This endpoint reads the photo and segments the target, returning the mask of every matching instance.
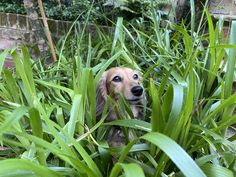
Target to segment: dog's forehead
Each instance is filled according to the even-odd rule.
[[[113,68],[112,68],[107,71],[109,76],[112,77],[113,75],[126,76],[132,75],[133,73],[137,73],[137,71],[130,68],[122,67],[115,67]]]

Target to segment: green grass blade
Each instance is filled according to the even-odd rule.
[[[8,160],[4,160],[0,161],[0,167],[1,165],[0,172],[0,176],[4,176],[12,174],[10,175],[13,176],[18,176],[18,177],[22,176],[21,172],[29,172],[35,174],[31,176],[40,176],[60,177],[62,176],[58,173],[49,169],[46,167],[39,165],[33,163],[29,161],[21,159],[6,159]]]
[[[78,121],[79,125],[79,133],[82,134],[83,134],[84,129],[83,125],[84,126],[83,120],[79,120],[83,118],[79,117],[79,112],[81,112],[82,106],[82,96],[80,94],[76,94],[78,95],[75,95],[73,100],[72,103],[72,107],[70,113],[70,118],[68,124],[68,132],[70,136],[73,136],[75,132],[76,124]]]
[[[29,105],[33,107],[34,105],[34,97],[36,93],[35,90],[35,85],[33,80],[34,79],[30,77],[33,75],[28,73],[28,72],[32,72],[31,68],[27,70],[26,69],[24,66],[24,62],[20,59],[20,57],[17,53],[15,49],[12,53],[12,56],[15,64],[16,70],[22,80],[23,84],[23,88],[26,90],[22,93],[24,93]]]
[[[94,77],[92,71],[90,70],[88,81],[89,79],[90,83],[89,85],[88,83],[88,100],[90,107],[91,120],[88,124],[89,126],[90,124],[90,126],[95,124],[96,122],[96,93],[95,89],[96,90],[94,82]]]
[[[51,87],[53,89],[57,89],[63,91],[64,91],[69,94],[71,98],[74,96],[74,93],[72,89],[59,85],[54,83],[45,81],[43,80],[35,79],[35,82],[44,86]]]
[[[210,60],[209,64],[210,62],[208,77],[207,86],[207,90],[209,93],[213,82],[214,76],[212,73],[212,71],[213,71],[216,59],[216,49],[214,47],[216,44],[215,32],[214,27],[211,16],[210,15],[208,11],[206,11],[207,21],[208,21],[209,33],[209,43],[210,51],[210,55],[209,60]]]
[[[59,129],[65,136],[67,139],[67,141],[70,141],[70,146],[73,145],[78,152],[86,163],[87,163],[88,166],[87,173],[89,168],[99,177],[102,177],[102,175],[99,169],[91,157],[85,150],[80,143],[78,143],[81,139],[86,137],[85,134],[81,135],[81,137],[75,140],[73,137],[66,132],[60,127],[55,123],[54,122],[55,127]],[[100,125],[102,121],[103,123],[104,119],[99,123],[98,123],[95,127],[91,129],[87,136],[88,136],[96,129],[100,126]],[[71,155],[73,155],[72,153]],[[81,164],[80,165],[81,167]]]
[[[0,74],[1,74],[3,69],[4,63],[6,58],[9,53],[9,50],[3,50],[5,51],[1,52],[0,57]]]
[[[43,134],[42,121],[40,117],[40,115],[37,109],[33,108],[31,108],[30,110],[29,108],[29,112],[30,124],[32,129],[33,135],[34,135],[40,138],[43,138]],[[41,165],[45,165],[47,164],[46,161],[45,153],[42,151],[38,150],[37,153],[37,157]]]
[[[108,126],[115,125],[121,126],[123,127],[127,127],[135,129],[142,130],[148,132],[152,131],[151,130],[151,124],[147,122],[141,120],[133,119],[121,119],[119,120],[115,120],[111,122],[105,123],[103,124],[106,125],[110,125]]]
[[[100,70],[97,74],[95,78],[95,82],[97,83],[99,79],[100,79],[102,74],[109,66],[109,64],[110,66],[112,62],[119,59],[120,56],[122,55],[123,51],[118,51],[120,52],[115,53],[112,57],[107,60],[100,69]]]
[[[225,78],[225,98],[229,97],[231,94],[232,90],[232,86],[234,78],[235,69],[236,57],[236,49],[232,48],[229,49],[229,54],[227,64],[227,66]],[[233,21],[231,26],[230,39],[230,44],[232,45],[236,45],[236,21]]]
[[[173,98],[172,109],[167,123],[164,131],[167,132],[168,135],[176,137],[176,129],[173,129],[173,127],[176,127],[178,120],[179,120],[183,105],[184,101],[184,87],[180,85],[173,85],[173,96],[174,94]]]
[[[32,69],[31,64],[30,57],[26,47],[22,47],[22,53],[23,57],[22,55],[23,62],[22,60],[23,64],[24,70],[27,77],[27,79],[29,83],[31,86],[32,92],[34,93],[36,92],[35,85],[33,77]]]
[[[10,117],[6,117],[6,119],[2,124],[0,127],[0,134],[4,133],[6,131],[12,127],[13,125],[14,127],[14,124],[18,123],[20,119],[22,119],[24,115],[28,112],[28,108],[26,107],[18,107],[20,108],[16,108],[9,116]]]
[[[13,78],[13,73],[9,70],[4,70],[2,76],[6,84],[5,86],[6,88],[9,92],[11,96],[13,101],[16,103],[20,103],[22,99],[22,93],[20,91],[19,87],[17,86],[16,79]]]
[[[113,42],[112,47],[111,54],[113,54],[115,50],[116,44],[117,46],[118,39],[122,39],[123,37],[123,33],[122,29],[123,31],[122,25],[123,27],[123,18],[119,17],[118,19],[117,17],[117,22],[115,30]]]
[[[25,138],[33,142],[40,147],[47,149],[51,153],[63,160],[65,162],[69,164],[74,168],[80,172],[85,173],[89,176],[95,176],[93,177],[99,176],[92,171],[94,170],[92,170],[79,159],[75,156],[77,155],[71,153],[66,150],[59,149],[59,147],[54,144],[48,142],[42,139],[32,135],[16,132],[13,133],[24,138]]]
[[[168,156],[176,165],[182,172],[186,177],[206,177],[206,176],[193,160],[177,143],[168,137],[160,133],[155,133],[151,132],[153,133],[149,133],[141,137],[141,139],[144,139],[150,142],[158,147],[168,155]]]
[[[152,113],[151,118],[152,132],[163,132],[164,126],[164,122],[165,122],[164,120],[161,106],[160,101],[161,100],[155,98],[159,98],[158,90],[157,89],[154,85],[152,81],[150,81],[150,93],[152,100]]]
[[[88,41],[89,39],[88,46],[87,58],[86,63],[86,67],[90,67],[92,58],[92,56],[91,51],[92,53],[91,49],[92,51],[91,40],[91,36],[89,33],[89,37]]]
[[[223,110],[223,109],[228,107],[234,104],[236,100],[236,93],[235,93],[226,99],[222,101],[221,100],[219,106],[218,106],[203,120],[202,125],[203,125],[210,122],[208,121],[212,121],[211,120],[215,115]],[[228,119],[228,115],[225,117],[223,117],[222,120],[226,119],[227,116]]]
[[[142,169],[139,165],[132,163],[130,164],[116,163],[112,170],[110,175],[108,176],[111,177],[118,177],[120,172],[121,172],[122,168],[124,171],[124,175],[127,177],[132,177],[136,176],[141,177],[145,177],[145,176]]]
[[[201,167],[205,174],[210,177],[234,177],[234,176],[233,172],[226,168],[218,165],[208,163],[206,164]]]
[[[190,0],[191,12],[191,30],[192,34],[194,34],[195,28],[195,22],[196,24],[195,17],[195,4],[194,0]]]

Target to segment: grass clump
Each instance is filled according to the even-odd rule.
[[[152,21],[146,22],[139,19],[137,23],[129,24],[129,29],[120,17],[117,21],[114,35],[108,35],[100,31],[96,39],[82,35],[76,34],[73,44],[69,41],[63,44],[64,48],[59,53],[59,61],[49,66],[45,66],[39,61],[31,61],[27,49],[23,47],[20,55],[16,50],[8,51],[13,57],[16,71],[1,69],[0,93],[1,97],[0,112],[0,141],[4,148],[1,152],[0,171],[0,176],[84,176],[99,177],[106,176],[115,177],[120,175],[127,176],[213,176],[234,176],[236,171],[235,158],[236,148],[234,142],[236,136],[225,137],[226,130],[231,124],[236,123],[236,118],[233,112],[235,106],[236,94],[232,92],[232,88],[235,60],[235,36],[236,23],[233,21],[229,42],[224,38],[222,29],[223,21],[219,21],[214,28],[211,17],[206,13],[209,30],[209,34],[202,35],[183,25],[178,25],[168,22],[167,28],[162,28],[154,11]],[[148,100],[142,120],[135,120],[127,115],[121,119],[108,123],[104,123],[105,113],[100,121],[96,123],[95,110],[95,87],[103,71],[110,67],[117,65],[129,66],[142,71]],[[120,148],[108,148],[105,135],[110,125],[118,125],[124,128],[132,129],[136,138],[124,147]],[[118,103],[123,112],[130,112],[129,107],[122,102]],[[222,61],[228,66],[225,74],[221,66]],[[0,61],[4,61],[6,55],[2,52]],[[112,164],[112,157],[117,157],[116,163]],[[207,46],[203,41],[208,41]],[[74,48],[65,47],[70,45]]]

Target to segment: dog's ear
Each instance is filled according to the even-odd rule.
[[[100,79],[96,88],[96,116],[97,118],[102,114],[104,107],[106,101],[108,96],[108,92],[106,84],[107,76],[107,72],[104,72],[102,75],[101,79]]]

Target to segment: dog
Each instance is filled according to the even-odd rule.
[[[98,120],[103,112],[105,103],[106,103],[109,96],[112,100],[117,101],[121,94],[129,104],[134,117],[139,119],[142,115],[142,106],[144,102],[144,89],[142,85],[142,79],[139,72],[135,70],[125,67],[114,67],[104,72],[101,77],[97,86],[96,91],[96,116]],[[114,125],[110,131],[108,135],[108,144],[112,147],[123,146],[125,142],[125,137],[120,127]],[[107,122],[117,119],[115,112],[110,105],[108,108],[108,115],[106,119]],[[130,140],[130,135],[129,138]]]

